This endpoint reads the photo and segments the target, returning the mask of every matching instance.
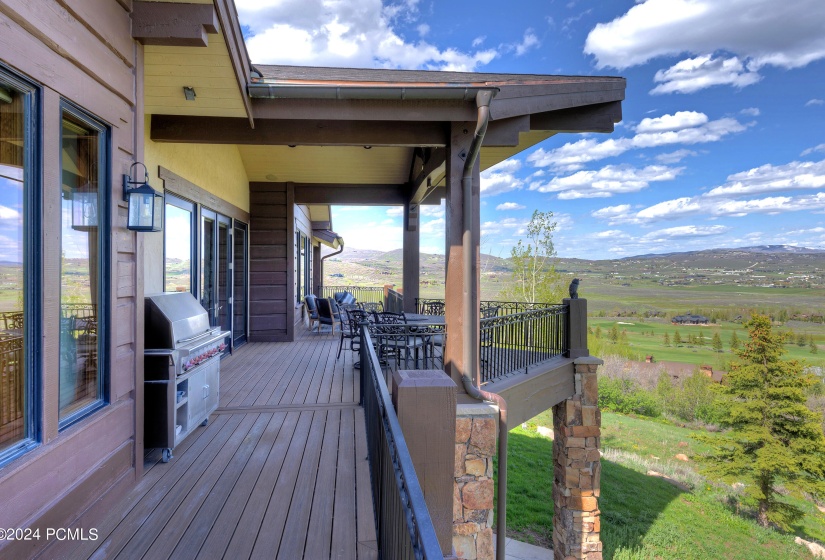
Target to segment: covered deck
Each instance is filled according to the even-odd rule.
[[[168,463],[160,462],[160,450],[149,450],[145,457],[145,475],[126,497],[111,506],[103,519],[82,518],[75,528],[98,529],[97,541],[58,542],[43,551],[41,558],[93,559],[182,558],[253,558],[282,559],[317,558],[365,559],[378,558],[363,409],[359,405],[359,373],[351,367],[358,356],[346,349],[336,361],[339,335],[311,333],[301,329],[292,343],[248,343],[222,362],[220,406],[206,427],[200,427],[174,450],[174,458]]]

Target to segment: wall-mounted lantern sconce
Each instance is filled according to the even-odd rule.
[[[196,97],[196,93],[193,87],[185,86],[183,88],[184,95],[186,100],[189,101],[194,101]]]
[[[130,174],[123,176],[124,201],[128,201],[128,211],[127,226],[129,230],[148,232],[162,231],[162,224],[164,195],[154,190],[148,183],[148,171],[143,163],[137,162],[130,167]],[[133,170],[136,165],[144,166],[144,180],[132,180]]]
[[[71,191],[72,210],[72,228],[79,231],[90,231],[98,227],[98,202],[99,194],[97,190],[85,185]]]

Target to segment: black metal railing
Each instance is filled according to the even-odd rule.
[[[569,346],[566,337],[566,322],[568,318],[568,305],[555,305],[526,311],[484,318],[480,322],[481,383],[486,383],[516,372],[529,373],[529,367],[564,354]]]
[[[551,307],[551,304],[543,303],[536,303],[513,301],[482,300],[480,303],[482,310],[486,308],[497,307],[499,316],[521,313],[527,311]],[[425,314],[442,315],[443,311],[439,313],[439,309],[443,310],[445,304],[445,300],[440,298],[416,298],[416,308],[418,313]]]
[[[384,287],[341,286],[321,286],[321,297],[334,297],[335,293],[344,292],[350,292],[359,302],[384,303]]]
[[[408,449],[391,400],[369,330],[362,325],[360,332],[361,395],[360,402],[364,409],[375,516],[379,556],[383,558],[424,560],[443,559],[440,547]]]

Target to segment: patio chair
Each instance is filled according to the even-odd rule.
[[[425,301],[421,306],[421,314],[430,315],[443,316],[445,313],[445,303],[441,301]]]
[[[310,294],[305,296],[303,304],[304,308],[304,312],[308,318],[309,322],[310,330],[312,330],[314,324],[318,324],[320,329],[320,326],[316,301],[317,299],[315,295]]]
[[[381,357],[385,359],[392,355],[398,365],[403,356],[405,367],[408,367],[409,359],[413,357],[416,365],[418,361],[419,351],[423,350],[426,357],[427,336],[422,333],[416,332],[417,327],[409,328],[403,313],[382,312],[374,314],[374,324],[372,331],[378,340]]]
[[[332,334],[335,335],[335,324],[341,322],[340,313],[334,301],[330,298],[318,298],[317,301],[319,328],[320,333],[320,324],[330,325],[332,330]]]
[[[358,302],[358,307],[368,313],[378,313],[383,312],[383,306],[382,302]]]
[[[345,339],[349,339],[350,351],[358,351],[360,348],[360,324],[368,319],[367,313],[359,309],[341,309],[341,336],[336,360],[340,357]]]

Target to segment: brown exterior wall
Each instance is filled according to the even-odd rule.
[[[40,365],[41,409],[41,446],[0,469],[0,527],[66,526],[125,475],[133,480],[143,465],[134,458],[142,456],[142,413],[134,406],[142,391],[142,337],[136,336],[143,319],[142,289],[142,238],[125,228],[126,209],[122,200],[121,176],[135,160],[142,160],[142,48],[131,40],[131,23],[126,4],[107,0],[8,0],[0,4],[0,61],[42,87],[42,113],[38,128],[42,135],[41,174],[43,231],[31,233],[43,236],[42,345]],[[71,101],[109,125],[111,133],[110,202],[112,228],[109,261],[109,355],[110,405],[62,431],[58,431],[60,238],[60,199],[60,98]],[[26,551],[4,542],[0,546],[1,557],[26,557]]]
[[[250,183],[250,227],[249,236],[250,244],[249,341],[257,342],[292,341],[294,332],[294,286],[293,264],[294,260],[294,186],[290,183]]]

